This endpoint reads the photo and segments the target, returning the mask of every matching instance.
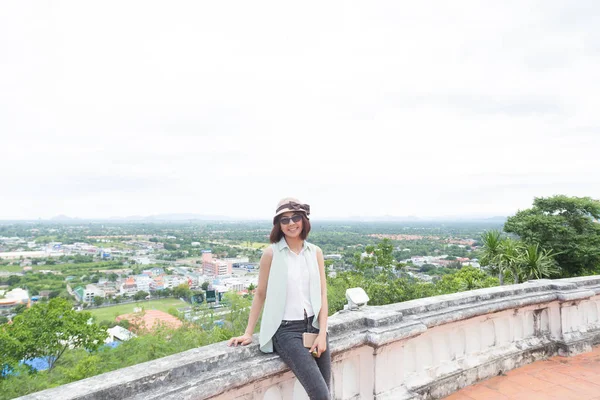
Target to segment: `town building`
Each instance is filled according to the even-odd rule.
[[[232,263],[228,263],[222,260],[214,258],[210,251],[203,251],[202,256],[202,271],[203,275],[211,277],[223,276],[227,275],[231,275],[232,271]]]
[[[29,295],[28,291],[20,288],[16,288],[6,293],[5,294],[5,298],[11,300],[13,300],[20,304],[27,304],[29,301]]]
[[[13,252],[0,252],[0,259],[9,260],[33,258],[41,258],[54,257],[58,257],[63,255],[63,253],[57,252],[35,251],[17,251]]]
[[[135,283],[137,286],[137,290],[139,291],[143,291],[148,292],[151,290],[151,286],[154,282],[151,277],[150,277],[146,275],[135,275],[134,277]]]
[[[118,325],[107,329],[108,336],[104,343],[121,342],[126,341],[138,336],[134,334],[134,333]]]
[[[185,283],[186,284],[188,283],[188,279],[182,276],[176,275],[166,275],[163,277],[164,285],[164,289],[169,288],[171,289]]]
[[[105,292],[94,284],[89,284],[84,288],[81,286],[77,287],[73,290],[76,297],[80,302],[84,302],[89,303],[93,302],[94,297],[98,297],[105,298]]]
[[[120,291],[121,295],[126,296],[133,296],[138,290],[135,279],[131,276],[129,276],[122,284],[120,288]]]

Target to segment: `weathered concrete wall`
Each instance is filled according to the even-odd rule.
[[[515,285],[471,291],[337,314],[330,318],[330,338],[333,354],[333,399],[437,399],[475,382],[531,362],[557,354],[568,356],[590,350],[593,345],[600,343],[600,276],[549,281],[543,280]],[[295,378],[275,354],[267,355],[260,353],[256,343],[244,348],[229,348],[222,342],[101,375],[27,396],[21,399],[236,399],[244,400],[307,399],[306,394]]]

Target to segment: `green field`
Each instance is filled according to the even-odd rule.
[[[179,308],[189,306],[189,304],[178,299],[170,298],[165,299],[142,301],[134,303],[121,304],[113,306],[87,310],[95,317],[97,322],[105,320],[112,321],[119,315],[133,313],[135,307],[142,307],[146,310],[158,310],[168,312],[168,308]]]
[[[23,269],[24,268],[19,265],[4,265],[0,266],[0,271],[15,272],[22,272]]]
[[[253,242],[252,241],[251,246],[252,248],[257,249],[261,249],[265,248],[269,246],[269,243]]]

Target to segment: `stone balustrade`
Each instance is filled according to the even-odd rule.
[[[439,399],[475,382],[556,354],[567,356],[587,351],[600,342],[600,275],[558,280],[539,280],[522,284],[476,290],[375,307],[369,306],[357,311],[338,313],[330,318],[329,326],[333,362],[332,393],[334,399]],[[307,399],[304,390],[276,354],[261,354],[256,343],[246,347],[230,348],[221,342],[97,376],[23,397],[22,399],[228,399],[248,400]]]

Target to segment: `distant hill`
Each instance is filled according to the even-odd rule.
[[[417,222],[422,220],[421,218],[414,216],[391,216],[387,215],[385,216],[352,216],[348,218],[339,218],[340,220],[353,221],[363,221],[384,222]]]
[[[108,218],[108,220],[115,221],[138,221],[142,222],[163,221],[179,221],[200,220],[221,221],[225,221],[233,219],[227,216],[215,215],[207,215],[191,213],[174,213],[172,214],[160,214],[148,216],[143,216],[137,215],[124,217],[120,217],[116,216]]]
[[[77,218],[73,218],[63,214],[50,218],[51,221],[73,221],[79,219]]]
[[[241,219],[222,215],[210,215],[191,213],[170,213],[166,214],[159,214],[147,216],[135,215],[123,217],[115,216],[108,218],[88,218],[70,217],[63,214],[51,218],[47,221],[58,222],[108,221],[115,222],[123,221],[128,222],[166,222],[171,221],[175,222],[180,221],[237,221]],[[360,222],[405,222],[410,223],[455,222],[479,222],[503,224],[507,218],[506,216],[494,216],[490,217],[482,216],[446,216],[428,217],[406,216],[395,216],[387,215],[385,216],[352,216],[344,218],[340,217],[327,217],[319,218],[320,221],[337,221]],[[270,220],[270,218],[248,218],[248,220]]]

